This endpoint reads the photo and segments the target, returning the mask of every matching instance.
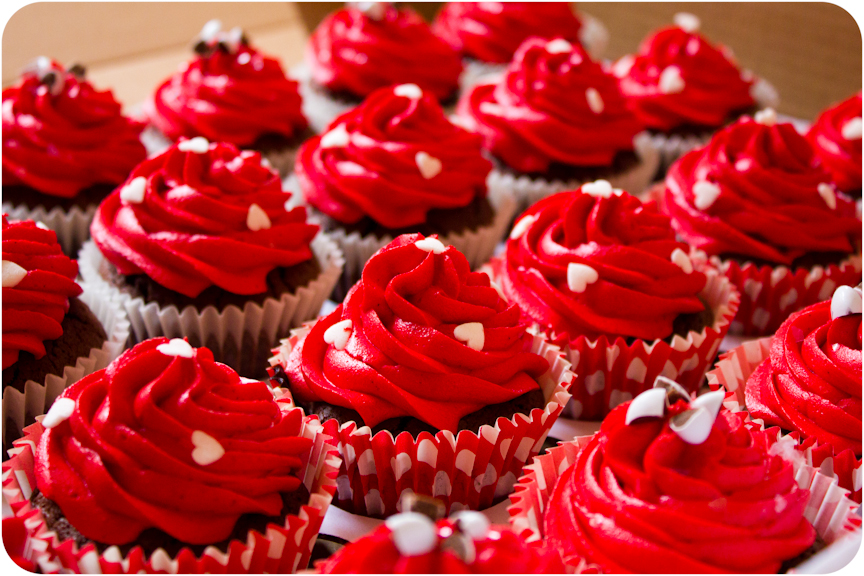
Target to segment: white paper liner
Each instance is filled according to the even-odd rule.
[[[257,364],[261,354],[278,343],[278,339],[288,334],[289,330],[316,316],[324,301],[328,298],[342,271],[344,260],[341,250],[326,234],[319,233],[311,243],[312,252],[321,264],[321,274],[305,286],[298,288],[295,293],[285,293],[279,299],[269,298],[260,305],[250,301],[241,309],[233,305],[228,306],[220,313],[213,305],[199,310],[190,305],[180,310],[175,306],[162,307],[156,302],[146,302],[140,297],[133,298],[103,278],[99,271],[105,258],[91,240],[81,250],[79,261],[80,273],[85,280],[101,286],[121,302],[129,317],[135,342],[158,336],[175,337],[188,337],[192,346],[208,346],[218,359],[225,358],[228,347],[236,347],[237,366],[231,366],[242,375],[253,376],[262,372],[266,366]]]
[[[340,426],[334,418],[323,422],[325,433],[337,438],[343,461],[337,480],[337,501],[340,508],[365,516],[387,517],[398,512],[400,499],[407,492],[432,496],[444,502],[446,515],[460,510],[489,508],[495,501],[509,494],[524,464],[540,450],[552,426],[570,397],[567,389],[574,376],[560,349],[550,343],[541,335],[534,334],[531,350],[549,360],[550,368],[538,381],[547,403],[544,409],[534,408],[529,415],[518,413],[510,418],[499,417],[494,427],[484,424],[476,433],[464,429],[455,435],[448,431],[440,431],[433,435],[423,431],[415,438],[405,431],[394,437],[390,431],[382,430],[373,436],[369,426],[358,427],[353,420]],[[310,331],[312,323],[291,332],[291,337],[283,341],[271,363],[283,362],[295,344]]]
[[[90,226],[98,205],[91,205],[84,208],[73,206],[68,212],[57,206],[49,210],[40,205],[31,210],[24,206],[14,206],[10,203],[2,202],[2,211],[7,214],[10,221],[29,220],[41,222],[56,233],[58,242],[66,255],[74,258],[81,246],[90,237]]]
[[[474,86],[482,81],[492,81],[507,71],[509,63],[491,63],[469,58],[462,58],[463,70],[459,79],[459,84],[460,96],[468,92]]]
[[[87,356],[78,357],[74,365],[66,366],[61,375],[48,374],[42,383],[28,380],[25,384],[23,393],[12,387],[4,387],[2,398],[2,424],[4,431],[4,448],[5,446],[5,427],[13,422],[18,432],[34,421],[35,417],[45,414],[58,396],[68,387],[87,375],[104,368],[123,351],[130,334],[130,324],[122,304],[103,287],[92,283],[80,282],[83,292],[79,298],[91,311],[103,327],[107,337],[101,348],[92,348]]]
[[[312,130],[316,133],[323,133],[332,120],[338,116],[357,106],[359,104],[342,101],[329,97],[321,90],[317,90],[311,86],[311,72],[305,62],[291,68],[288,76],[298,82],[298,90],[302,99],[302,112],[307,119]]]
[[[510,195],[517,199],[519,212],[540,200],[555,193],[567,190],[574,190],[589,180],[571,180],[566,182],[559,180],[550,181],[539,178],[531,178],[526,175],[516,175],[494,168],[487,179],[488,190]],[[660,161],[660,155],[657,149],[652,145],[650,137],[646,131],[634,136],[634,150],[639,160],[635,166],[621,173],[611,173],[598,177],[609,181],[613,187],[622,189],[634,195],[639,195],[648,187],[657,171]]]
[[[15,442],[15,447],[10,451],[11,459],[3,463],[2,498],[4,517],[12,514],[23,519],[30,536],[30,557],[44,573],[64,572],[83,573],[247,573],[292,573],[307,567],[320,526],[333,498],[336,473],[341,462],[332,439],[326,435],[316,417],[304,417],[304,426],[300,436],[314,440],[301,480],[310,494],[310,499],[297,515],[286,515],[284,525],[269,524],[265,535],[251,530],[245,542],[234,539],[226,554],[214,547],[208,547],[199,558],[185,548],[173,559],[162,549],[157,549],[149,558],[144,556],[140,548],[135,548],[124,558],[117,547],[109,547],[100,556],[92,544],[79,549],[73,540],[61,541],[55,532],[49,530],[39,509],[31,507],[29,498],[36,484],[34,472],[35,445],[44,430],[40,422],[27,428],[28,436]]]

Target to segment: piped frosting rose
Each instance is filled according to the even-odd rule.
[[[841,191],[860,196],[862,187],[862,94],[860,92],[850,98],[822,112],[810,128],[807,136],[826,170],[830,173],[834,182]]]
[[[480,83],[460,99],[457,110],[466,127],[481,134],[489,151],[510,167],[524,173],[546,172],[552,163],[576,166],[611,166],[617,153],[634,150],[633,137],[644,128],[627,106],[618,86],[617,79],[590,58],[582,47],[562,39],[548,40],[532,38],[522,43],[505,75],[496,82]]]
[[[803,514],[810,493],[796,484],[794,466],[784,455],[795,450],[772,442],[768,434],[745,422],[745,413],[719,412],[724,392],[714,392],[691,401],[685,392],[676,399],[661,388],[654,388],[613,410],[570,468],[560,476],[545,511],[545,533],[548,545],[558,549],[566,559],[580,558],[606,573],[711,573],[715,572],[776,573],[784,560],[795,558],[813,544],[816,532]]]
[[[4,185],[24,185],[51,196],[71,198],[83,190],[97,184],[118,184],[124,181],[132,168],[146,157],[146,150],[138,137],[145,126],[122,115],[120,105],[109,90],[97,91],[84,77],[83,67],[76,66],[68,71],[55,62],[41,56],[32,68],[25,71],[18,83],[2,91],[2,172]]]
[[[432,31],[465,56],[484,62],[497,63],[509,63],[521,43],[526,39],[533,36],[544,38],[563,38],[573,43],[579,42],[582,23],[568,3],[563,2],[448,2],[437,15],[432,25]]]
[[[3,214],[2,225],[2,335],[2,366],[4,370],[17,362],[20,351],[30,352],[37,360],[47,354],[43,342],[59,338],[63,332],[61,324],[69,308],[69,298],[80,295],[83,289],[74,281],[78,273],[78,264],[63,254],[55,233],[31,221],[8,222]]]
[[[387,419],[409,415],[441,430],[457,431],[459,419],[488,405],[503,403],[540,388],[536,379],[549,369],[546,359],[530,351],[532,337],[520,321],[518,307],[505,303],[484,273],[471,272],[465,256],[454,248],[444,246],[436,237],[413,234],[400,236],[373,255],[364,268],[361,279],[335,311],[319,320],[290,352],[285,370],[290,380],[292,393],[301,402],[319,401],[356,410],[370,428]]]
[[[179,70],[159,86],[148,109],[149,119],[164,135],[173,140],[183,137],[203,136],[208,139],[233,143],[238,146],[252,146],[261,136],[276,135],[291,139],[304,131],[308,124],[301,110],[301,100],[296,82],[287,78],[279,62],[261,53],[249,44],[239,27],[227,32],[219,31],[219,21],[212,21],[205,26],[196,47],[197,57],[181,66]]]
[[[462,66],[458,52],[432,33],[428,24],[413,10],[406,8],[396,8],[388,3],[372,2],[362,9],[356,6],[347,6],[327,16],[311,35],[306,51],[306,59],[313,81],[334,93],[345,92],[361,98],[382,87],[401,83],[415,83],[441,100],[451,96],[457,88]]]
[[[854,239],[861,236],[861,220],[855,216],[855,205],[848,197],[836,194],[829,175],[819,164],[812,147],[789,123],[777,123],[773,110],[767,109],[754,118],[746,117],[716,133],[708,145],[685,154],[671,167],[666,178],[664,210],[671,218],[676,231],[687,243],[712,255],[751,257],[779,264],[788,264],[804,254],[823,252],[851,253],[855,251]]]
[[[691,14],[678,14],[676,26],[661,29],[645,40],[635,56],[625,56],[611,68],[620,79],[621,89],[640,120],[651,129],[667,131],[682,125],[694,125],[712,128],[724,125],[733,113],[745,110],[756,103],[750,92],[754,81],[751,75],[743,74],[724,47],[715,47],[698,32],[699,20]]]
[[[504,267],[497,273],[505,296],[520,308],[526,321],[534,323],[567,341],[582,335],[595,340],[599,335],[633,337],[651,340],[669,336],[673,330],[673,322],[678,315],[705,310],[697,295],[706,285],[706,275],[693,269],[686,245],[676,240],[668,218],[660,214],[653,203],[645,204],[626,192],[613,188],[605,180],[583,185],[580,189],[547,197],[529,208],[515,225],[508,241],[504,259],[495,264]]]
[[[104,256],[123,275],[144,274],[169,289],[193,298],[213,284],[235,294],[256,294],[266,291],[266,276],[273,269],[295,265],[312,257],[310,243],[319,227],[307,223],[305,207],[285,209],[291,194],[284,191],[278,173],[263,163],[259,152],[243,151],[228,143],[209,143],[200,136],[189,140],[182,140],[158,156],[148,159],[133,170],[126,183],[106,198],[98,209],[91,227],[91,235]]]
[[[340,222],[353,223],[368,216],[385,227],[398,228],[423,223],[429,210],[463,207],[486,194],[486,179],[492,164],[481,155],[482,138],[450,122],[433,96],[412,83],[379,89],[370,95],[364,103],[333,121],[325,134],[312,138],[304,144],[298,155],[296,171],[302,192],[309,203]]]
[[[230,367],[215,362],[208,348],[193,349],[185,340],[157,338],[141,342],[105,368],[75,383],[58,398],[42,422],[46,428],[35,453],[35,472],[39,491],[59,506],[69,523],[88,539],[107,544],[132,543],[144,529],[156,528],[188,544],[213,544],[228,537],[241,514],[280,515],[283,505],[281,494],[293,492],[300,486],[299,470],[311,447],[311,440],[297,436],[302,432],[302,412],[276,402],[270,389],[262,382],[242,380]]]

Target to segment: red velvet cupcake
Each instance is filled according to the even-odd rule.
[[[813,124],[807,135],[824,167],[830,174],[837,189],[859,200],[862,194],[862,94],[860,93],[823,111]]]
[[[3,181],[3,211],[14,220],[39,220],[57,233],[58,241],[67,255],[75,257],[81,245],[89,236],[89,225],[98,204],[114,187],[124,181],[133,167],[146,158],[146,150],[139,137],[144,125],[125,116],[110,90],[98,91],[84,78],[84,67],[75,64],[68,70],[46,57],[41,57],[24,72],[17,83],[3,90],[3,148],[2,159]]]

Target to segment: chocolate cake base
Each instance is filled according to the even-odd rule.
[[[497,169],[503,173],[518,177],[525,175],[533,179],[542,179],[548,181],[560,180],[566,182],[573,180],[584,182],[588,182],[600,179],[607,179],[612,176],[626,172],[637,166],[641,161],[635,151],[621,151],[616,154],[610,166],[577,166],[553,162],[545,172],[522,173],[511,168],[498,158],[494,158]]]
[[[55,207],[67,212],[76,206],[85,211],[89,206],[96,206],[117,187],[111,184],[97,184],[81,191],[71,198],[64,198],[43,193],[27,186],[19,185],[4,185],[2,188],[3,202],[9,203],[15,206],[25,206],[28,210],[32,210],[39,206],[43,206],[48,212]]]

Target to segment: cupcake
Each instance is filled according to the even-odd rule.
[[[2,186],[3,210],[11,219],[40,221],[56,232],[59,243],[67,255],[74,256],[89,234],[89,225],[98,204],[114,187],[124,181],[133,167],[146,158],[146,150],[139,137],[144,125],[121,114],[121,106],[110,91],[98,91],[85,78],[85,69],[75,64],[68,70],[48,58],[40,57],[22,75],[16,84],[3,90]]]
[[[16,516],[23,519],[31,537],[43,542],[32,554],[41,571],[122,572],[290,572],[303,567],[334,490],[333,472],[338,461],[319,424],[290,403],[279,400],[265,383],[242,379],[229,367],[215,362],[211,352],[180,339],[155,338],[129,349],[107,368],[76,382],[58,398],[42,421],[28,428],[9,462],[4,463],[4,495]]]
[[[669,219],[660,213],[652,202],[647,204],[602,180],[581,186],[578,190],[559,193],[536,203],[520,217],[509,236],[504,254],[489,263],[493,280],[500,286],[505,298],[520,308],[524,321],[533,325],[566,351],[577,375],[571,390],[570,416],[585,420],[600,420],[608,411],[650,387],[657,376],[676,378],[688,391],[697,391],[737,308],[739,296],[726,278],[689,255],[688,245],[677,241]]]
[[[743,414],[721,410],[722,393],[714,392],[692,399],[672,381],[642,394],[611,412],[593,438],[576,438],[534,461],[513,496],[512,525],[558,549],[569,569],[610,573],[707,573],[712,572],[778,573],[798,564],[817,548],[854,529],[854,504],[823,484],[825,477],[805,463],[788,443],[746,421]]]
[[[460,99],[457,108],[459,121],[469,129],[482,135],[485,147],[497,162],[489,179],[490,190],[500,190],[514,196],[523,208],[550,194],[601,178],[634,192],[642,192],[657,169],[658,156],[642,133],[643,125],[627,106],[616,79],[590,58],[582,47],[560,38],[549,41],[534,37],[522,43],[505,75],[498,80],[479,83]]]
[[[145,113],[155,130],[150,133],[151,152],[160,152],[182,137],[189,138],[200,136],[212,141],[228,142],[240,148],[257,150],[283,175],[292,170],[298,145],[309,135],[308,124],[301,110],[301,99],[296,82],[287,78],[278,60],[265,55],[250,45],[243,31],[238,27],[224,33],[218,20],[212,20],[204,26],[194,46],[196,56],[190,61],[182,64],[177,72],[160,84],[151,100],[145,103]]]
[[[434,34],[421,16],[409,8],[397,8],[386,2],[359,2],[349,4],[326,17],[312,33],[305,54],[305,67],[296,72],[301,79],[306,113],[314,130],[321,132],[337,116],[352,108],[377,89],[395,84],[414,83],[444,103],[455,97],[462,68],[459,53]]]
[[[598,59],[602,56],[608,41],[608,32],[600,22],[591,16],[574,13],[571,3],[556,2],[448,2],[439,12],[432,24],[433,32],[462,54],[464,70],[460,83],[463,90],[474,85],[484,76],[503,73],[519,45],[529,37],[554,38],[563,38],[572,43],[581,43],[592,57]]]
[[[823,111],[810,128],[807,137],[813,146],[823,166],[830,174],[837,189],[856,199],[860,199],[862,194],[862,95],[860,91],[856,95]]]
[[[437,234],[468,256],[470,265],[478,266],[491,256],[515,210],[515,201],[503,194],[487,195],[486,179],[492,164],[481,154],[481,138],[450,122],[433,95],[414,84],[404,84],[375,91],[359,106],[334,120],[323,135],[311,138],[300,150],[295,170],[300,190],[305,201],[312,206],[323,227],[343,249],[347,262],[338,297],[342,297],[358,279],[365,263],[373,253],[402,233],[419,232],[425,235]]]
[[[110,194],[98,208],[92,227],[93,241],[82,249],[81,272],[86,281],[108,286],[127,308],[137,342],[153,336],[187,336],[194,345],[207,345],[221,361],[250,376],[257,375],[278,338],[287,335],[289,328],[315,316],[341,273],[342,254],[328,238],[318,234],[318,226],[307,222],[305,207],[287,208],[292,195],[283,190],[278,173],[263,163],[259,151],[240,151],[230,143],[209,143],[202,136],[182,141],[136,167],[125,184]]]
[[[29,221],[9,222],[4,214],[2,222],[3,282],[2,298],[3,404],[4,449],[12,446],[12,441],[19,437],[24,426],[33,422],[36,415],[42,415],[57,395],[75,379],[103,367],[120,352],[128,334],[128,325],[117,304],[101,302],[105,294],[91,289],[86,293],[76,281],[78,264],[63,254],[55,233],[42,224]]]
[[[623,57],[610,68],[619,79],[621,90],[635,114],[648,129],[653,143],[660,151],[664,167],[686,152],[709,141],[713,132],[736,119],[743,113],[753,113],[755,107],[778,106],[777,92],[764,80],[755,78],[750,70],[741,70],[729,49],[722,45],[714,46],[699,32],[700,20],[690,13],[677,13],[674,19],[676,25],[658,30],[643,41],[637,54]]]
[[[858,284],[861,280],[860,237],[862,225],[853,201],[831,184],[831,177],[819,164],[812,146],[788,123],[777,123],[774,110],[768,109],[751,118],[747,116],[716,134],[708,145],[690,152],[673,164],[667,175],[661,196],[661,205],[682,240],[707,254],[742,292],[741,305],[731,330],[735,334],[756,335],[773,333],[789,314],[806,306],[829,298],[838,285]]]
[[[388,516],[398,511],[397,504],[405,492],[440,498],[447,512],[465,509],[482,509],[507,495],[523,464],[540,449],[548,432],[570,395],[566,391],[573,376],[558,349],[526,331],[515,306],[504,303],[485,273],[471,272],[466,258],[452,246],[444,246],[436,236],[402,235],[376,253],[367,263],[360,281],[351,289],[344,302],[330,314],[294,333],[270,361],[273,382],[289,389],[297,403],[320,418],[328,434],[338,438],[345,460],[339,476],[339,507],[368,516]]]

